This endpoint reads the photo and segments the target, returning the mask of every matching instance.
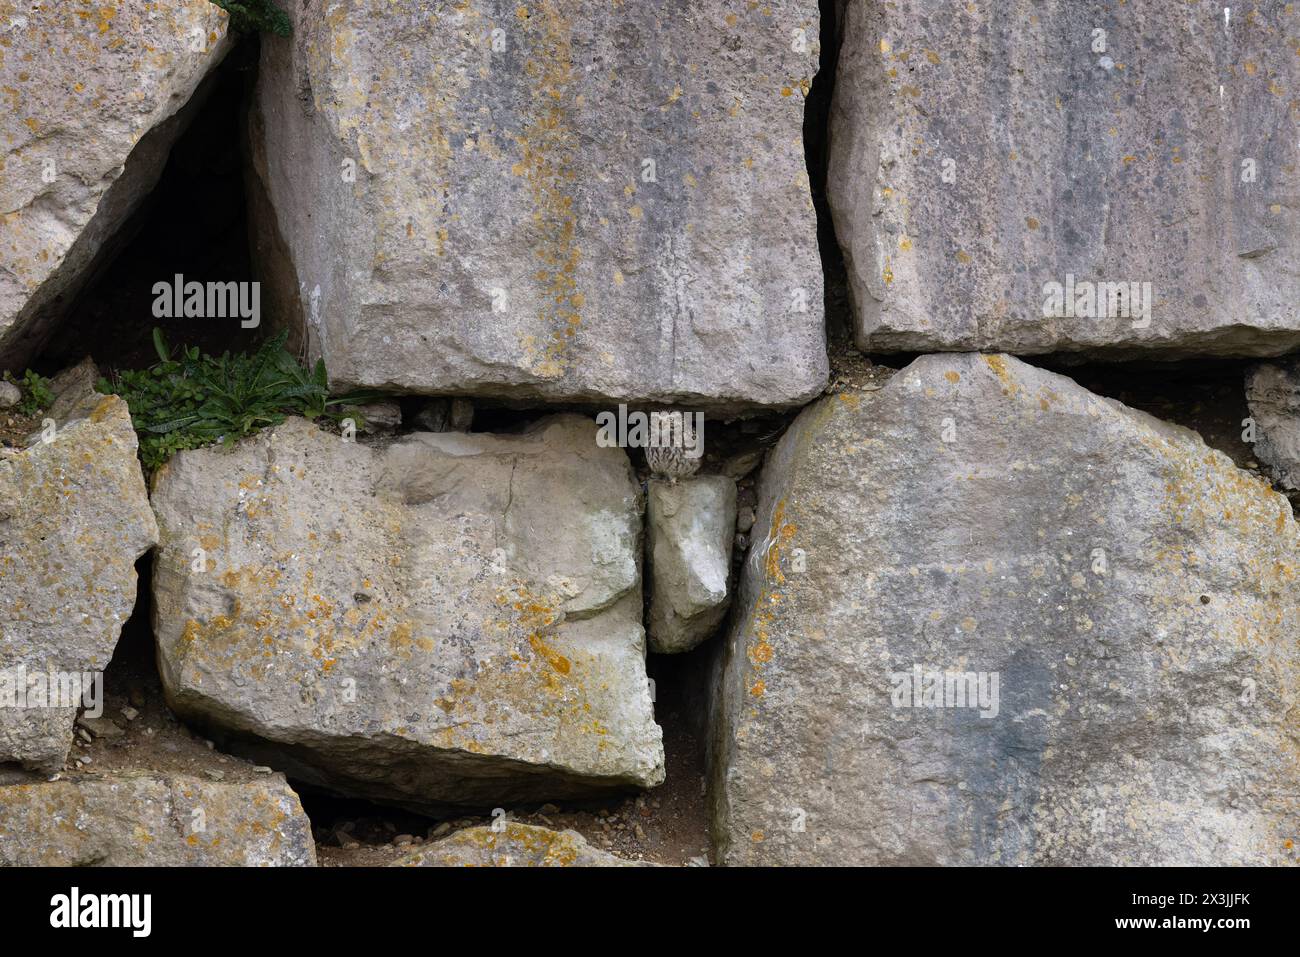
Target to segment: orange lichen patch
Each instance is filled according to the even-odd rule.
[[[539,324],[550,331],[549,342],[534,364],[534,372],[545,378],[559,378],[565,373],[567,344],[583,321],[579,310],[583,299],[575,283],[581,253],[576,241],[577,221],[573,192],[579,143],[568,116],[574,97],[574,73],[569,26],[553,2],[544,2],[533,12],[540,15],[542,33],[524,70],[533,79],[532,100],[534,119],[517,139],[522,157],[511,170],[526,181],[533,205],[532,223],[537,234],[536,255],[541,261],[535,276],[541,286]]]
[[[89,420],[93,423],[100,423],[115,411],[121,401],[117,396],[111,395],[105,395],[99,400],[89,416]]]
[[[945,373],[945,378],[950,382],[955,384],[959,382],[961,377],[959,372],[952,370],[950,370]]]
[[[535,653],[544,660],[557,672],[563,675],[568,675],[571,669],[571,662],[546,644],[537,634],[528,636],[529,644]]]
[[[438,746],[472,751],[483,746],[473,733],[475,728],[516,725],[522,715],[556,729],[547,746],[553,752],[598,752],[610,746],[608,739],[611,711],[599,695],[604,686],[589,688],[585,682],[595,657],[557,649],[557,627],[564,621],[558,598],[533,593],[523,584],[518,582],[496,596],[496,604],[509,615],[503,620],[485,622],[485,628],[505,633],[507,650],[479,662],[472,677],[451,680],[447,691],[433,702],[446,717],[440,720],[430,742]]]
[[[784,521],[786,503],[784,499],[779,502],[774,510],[764,558],[764,568],[768,581],[783,584],[785,579],[781,569],[780,559],[782,548],[788,545],[796,531],[796,526]]]
[[[524,862],[532,866],[553,867],[571,867],[579,861],[582,847],[579,839],[570,834],[512,822],[504,822],[499,832],[487,827],[469,828],[412,857],[408,863],[413,864],[431,860],[447,865],[474,866],[507,866]]]
[[[1020,391],[1020,386],[1013,378],[1008,369],[1005,357],[999,354],[986,354],[981,357],[1003,385],[1003,394],[1010,397],[1015,397]]]

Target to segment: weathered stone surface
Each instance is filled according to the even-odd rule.
[[[93,7],[67,3],[31,4],[0,0],[0,23],[5,41],[0,45],[0,88],[5,94],[5,109],[0,112],[0,213],[0,367],[22,368],[39,348],[53,319],[78,291],[111,237],[154,185],[182,123],[180,114],[199,84],[227,52],[226,13],[206,0],[176,0],[164,4],[131,0]]]
[[[354,421],[360,431],[371,433],[390,433],[400,428],[402,419],[400,404],[394,401],[376,401],[359,406],[346,407],[344,411],[348,414],[355,416]]]
[[[486,0],[439,8],[414,0],[322,4],[293,0],[293,41],[264,38],[258,98],[251,122],[256,180],[269,203],[254,203],[269,268],[279,276],[266,287],[281,313],[302,316],[336,386],[375,386],[410,392],[558,399],[625,399],[725,406],[798,404],[818,394],[826,378],[821,271],[802,145],[803,103],[818,61],[818,8],[814,0],[775,0],[762,8],[720,0],[691,7],[659,0],[614,7],[602,0],[546,0],[533,4]]]
[[[645,862],[626,860],[593,847],[579,834],[573,830],[555,831],[542,827],[507,821],[503,831],[496,832],[488,825],[461,830],[447,838],[413,852],[395,862],[392,866],[417,867],[614,867],[647,866]]]
[[[572,415],[548,418],[523,435],[420,433],[373,446],[349,443],[298,418],[234,447],[181,452],[158,474],[152,494],[162,537],[154,575],[155,625],[163,681],[174,711],[240,739],[230,745],[299,778],[334,790],[424,808],[564,797],[661,782],[664,758],[644,668],[638,490],[624,451],[596,446],[594,422]]]
[[[804,411],[774,450],[764,470],[754,544],[738,599],[742,612],[727,647],[711,741],[715,840],[725,863],[948,864],[1272,864],[1290,861],[1298,819],[1295,710],[1300,672],[1300,535],[1286,500],[1190,432],[1091,394],[1068,379],[1004,356],[923,356],[874,393],[833,395]],[[917,666],[999,678],[997,709],[894,707],[895,679]]]
[[[832,114],[829,195],[840,244],[848,262],[860,346],[867,351],[1001,350],[1020,354],[1080,349],[1119,357],[1128,353],[1276,355],[1300,345],[1300,168],[1295,162],[1296,99],[1300,75],[1293,39],[1300,25],[1300,6],[1278,3],[1232,11],[1225,27],[1223,5],[1085,0],[1019,0],[1009,5],[968,4],[962,0],[900,0],[847,4]],[[1045,283],[1065,283],[1069,274],[1083,281],[1150,282],[1154,309],[1145,327],[1128,318],[1044,318]]]
[[[736,520],[736,482],[719,474],[682,479],[675,484],[660,480],[650,481],[647,507],[651,602],[647,629],[651,650],[662,654],[689,651],[710,635],[725,615],[729,597],[728,582]]]
[[[1300,491],[1300,360],[1293,359],[1282,363],[1263,363],[1252,369],[1246,376],[1246,393],[1251,417],[1254,421],[1256,438],[1254,449],[1256,456],[1269,467],[1274,479],[1283,487],[1291,491]]]
[[[136,598],[135,561],[157,541],[157,529],[136,455],[137,439],[124,400],[82,392],[78,398],[60,394],[50,415],[59,410],[53,441],[37,439],[25,449],[0,449],[0,693],[3,700],[11,690],[16,697],[0,708],[0,763],[17,762],[36,768],[61,767],[70,747],[76,707],[39,693],[30,681],[44,681],[52,673],[81,675],[105,669]]]
[[[279,774],[243,783],[218,783],[191,776],[140,771],[91,776],[79,775],[50,782],[0,783],[0,866],[315,866],[316,859],[310,824],[296,795]]]

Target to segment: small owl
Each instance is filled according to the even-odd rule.
[[[645,449],[647,464],[654,475],[668,478],[670,484],[676,484],[678,478],[692,475],[699,469],[701,456],[688,456],[687,449],[696,449],[696,437],[692,426],[681,412],[652,412],[650,416],[651,434],[655,439]]]

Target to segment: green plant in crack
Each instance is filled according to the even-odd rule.
[[[55,397],[50,387],[50,381],[28,368],[21,378],[15,377],[11,372],[5,371],[3,379],[18,387],[22,393],[22,397],[14,410],[25,416],[30,416],[46,409],[53,403]]]
[[[263,428],[280,424],[289,415],[300,415],[312,420],[323,416],[337,422],[344,417],[340,406],[373,400],[379,393],[357,392],[331,398],[323,360],[308,369],[284,348],[287,332],[269,339],[251,355],[223,353],[219,358],[200,353],[198,347],[181,348],[174,358],[161,330],[155,328],[153,338],[159,362],[147,369],[118,371],[112,380],[100,379],[97,391],[119,395],[127,402],[139,440],[140,457],[147,470],[155,470],[177,451],[218,443],[228,445]]]
[[[271,0],[209,0],[229,13],[231,26],[236,30],[244,33],[267,32],[283,37],[291,36],[291,22],[289,16]]]

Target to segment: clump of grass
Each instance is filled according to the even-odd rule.
[[[22,393],[22,398],[14,408],[19,413],[25,416],[30,416],[46,409],[53,403],[55,397],[50,387],[51,382],[28,368],[20,379],[7,370],[4,374],[4,380],[18,387]]]
[[[284,348],[287,332],[268,340],[251,355],[223,353],[219,358],[200,353],[198,347],[181,348],[174,358],[160,328],[152,335],[159,362],[147,369],[121,371],[97,384],[98,392],[119,395],[127,402],[138,437],[140,459],[150,472],[161,466],[177,451],[219,443],[228,445],[261,429],[282,423],[288,415],[339,420],[344,416],[338,406],[375,399],[376,393],[355,393],[331,398],[323,360],[308,369]]]
[[[283,37],[291,36],[291,22],[289,16],[271,0],[209,0],[229,13],[231,26],[242,33],[268,32]]]

